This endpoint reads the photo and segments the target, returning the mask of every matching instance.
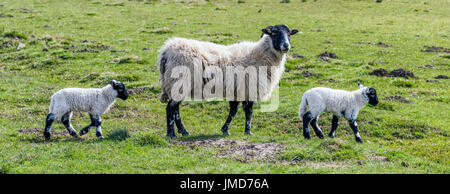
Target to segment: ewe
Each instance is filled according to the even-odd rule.
[[[309,124],[312,126],[316,134],[320,138],[324,138],[324,136],[317,124],[318,118],[322,112],[329,112],[333,113],[332,124],[332,128],[328,136],[334,138],[336,129],[338,128],[338,116],[341,116],[348,120],[348,122],[355,135],[356,142],[363,143],[358,131],[356,120],[359,110],[365,106],[368,103],[374,106],[378,105],[378,97],[375,89],[371,87],[366,87],[358,83],[359,88],[358,90],[350,92],[342,90],[338,90],[320,87],[314,88],[307,91],[303,94],[299,110],[299,116],[303,121],[303,136],[308,139],[310,139]],[[306,106],[310,109],[306,112]]]
[[[51,135],[51,126],[54,121],[60,118],[70,134],[75,137],[79,137],[77,133],[73,128],[70,122],[74,111],[81,111],[88,112],[91,120],[91,124],[80,131],[80,135],[84,135],[90,131],[91,127],[97,127],[96,136],[100,139],[104,139],[101,130],[101,122],[100,115],[108,111],[109,109],[114,103],[117,97],[125,101],[128,97],[128,93],[123,83],[112,80],[108,85],[102,88],[90,88],[86,89],[78,88],[66,88],[57,92],[51,97],[50,112],[47,116],[44,134],[46,140],[49,140]]]
[[[264,28],[261,38],[258,42],[243,42],[227,46],[206,42],[181,38],[172,38],[168,40],[160,50],[159,60],[159,65],[161,85],[162,90],[160,98],[161,102],[168,103],[166,110],[167,128],[167,137],[176,138],[174,130],[175,123],[180,134],[185,135],[189,134],[184,125],[180,116],[179,109],[180,103],[187,97],[194,97],[193,100],[201,100],[214,99],[203,93],[205,87],[196,85],[198,81],[202,84],[209,81],[221,82],[223,85],[218,84],[214,86],[214,91],[226,95],[230,105],[230,109],[228,117],[222,128],[223,134],[229,135],[228,128],[233,118],[237,112],[239,103],[242,102],[246,117],[245,134],[251,134],[250,126],[254,100],[265,100],[269,98],[273,90],[278,83],[284,70],[285,54],[290,50],[290,36],[296,34],[298,30],[290,30],[288,26],[284,25],[277,25]],[[175,98],[181,90],[178,88],[180,83],[176,71],[184,68],[185,70],[182,76],[186,76],[183,84],[189,85],[189,87],[183,87],[183,91],[184,95]],[[258,92],[249,92],[251,83],[258,85]],[[267,67],[267,71],[262,73],[265,69],[261,67]],[[220,98],[224,96],[219,95],[214,97]],[[253,98],[255,95],[259,95],[257,99]],[[197,69],[201,73],[195,74]],[[209,72],[212,68],[214,73]],[[188,77],[184,73],[190,74]],[[259,73],[255,73],[258,69]],[[213,78],[211,74],[215,75]]]

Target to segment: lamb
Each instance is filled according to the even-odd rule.
[[[75,137],[79,137],[77,133],[73,128],[70,122],[74,111],[84,111],[89,113],[91,121],[90,125],[84,128],[80,132],[81,136],[89,132],[92,127],[96,127],[96,136],[100,139],[104,138],[101,131],[101,122],[100,115],[108,111],[118,97],[119,98],[125,101],[128,97],[128,93],[124,84],[113,79],[108,85],[102,88],[90,88],[86,89],[78,88],[66,88],[59,91],[52,95],[50,106],[50,113],[47,115],[44,133],[45,140],[49,140],[51,135],[51,127],[54,121],[60,118],[62,122],[67,129],[70,135]]]
[[[334,138],[336,129],[338,128],[339,122],[338,116],[342,116],[347,120],[354,133],[357,142],[362,143],[362,140],[359,134],[356,120],[359,110],[365,106],[368,103],[374,106],[378,105],[378,97],[375,89],[371,87],[366,87],[358,83],[359,89],[351,92],[321,87],[313,88],[305,92],[302,97],[298,115],[303,121],[303,135],[306,139],[310,139],[309,124],[312,126],[317,136],[322,139],[324,136],[317,124],[319,116],[323,112],[329,112],[333,113],[332,124],[331,130],[328,136]],[[306,112],[306,106],[310,109]]]
[[[174,130],[175,123],[179,132],[184,136],[189,134],[184,125],[180,116],[179,107],[182,101],[189,95],[193,96],[195,100],[206,100],[211,99],[204,93],[200,95],[198,91],[202,92],[206,88],[196,85],[196,81],[200,76],[200,83],[203,83],[214,80],[221,83],[215,86],[214,91],[218,92],[225,91],[230,105],[229,115],[221,130],[224,135],[230,135],[228,130],[230,124],[238,110],[239,103],[242,102],[246,117],[245,134],[252,135],[250,127],[254,101],[261,100],[267,100],[278,83],[284,70],[285,54],[290,50],[290,36],[295,34],[299,31],[295,29],[291,30],[285,25],[277,25],[264,28],[259,42],[243,42],[227,46],[213,43],[181,38],[172,38],[166,41],[164,45],[160,50],[160,54],[158,58],[159,64],[161,87],[161,92],[160,101],[167,104],[166,110],[167,130],[167,137],[176,138]],[[177,87],[181,79],[174,78],[176,71],[184,68],[186,74],[194,74],[188,77],[181,83],[189,86],[185,88],[184,85],[182,90],[185,95],[177,95],[181,90]],[[249,83],[257,83],[262,89],[258,91],[259,97],[255,99],[256,92],[250,92]],[[261,74],[261,67],[268,67],[267,74]],[[259,78],[260,74],[268,80],[265,85]],[[207,69],[214,69],[214,79]],[[242,78],[240,81],[234,81],[235,76],[237,79]],[[200,68],[200,74],[194,73]],[[247,88],[240,88],[243,83]],[[230,73],[228,69],[232,69],[235,71]],[[258,68],[259,73],[253,73]],[[239,92],[233,92],[235,88]]]

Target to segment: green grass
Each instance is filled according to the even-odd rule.
[[[225,0],[143,1],[108,0],[102,1],[88,0],[45,1],[3,0],[0,14],[14,16],[0,18],[0,174],[7,173],[450,173],[449,154],[449,80],[441,79],[437,82],[426,82],[439,75],[448,75],[450,67],[449,54],[422,52],[424,45],[450,47],[450,3],[446,0],[387,0],[377,4],[374,0],[344,1],[329,0],[293,1],[282,3],[278,0],[255,0],[242,2]],[[159,49],[167,38],[176,36],[228,44],[246,40],[258,41],[262,28],[276,24],[285,24],[304,32],[291,38],[292,49],[288,55],[298,54],[307,57],[288,59],[280,86],[280,105],[275,112],[254,112],[253,125],[253,137],[244,136],[244,115],[241,109],[230,127],[231,137],[221,137],[220,129],[228,113],[228,102],[184,102],[181,108],[181,114],[191,135],[185,140],[220,138],[257,143],[274,143],[283,145],[283,150],[272,160],[242,160],[231,157],[217,157],[223,148],[207,146],[188,148],[165,138],[165,105],[159,102],[159,73],[155,66]],[[54,123],[53,131],[57,133],[49,143],[44,141],[41,133],[23,133],[18,130],[34,128],[42,130],[51,95],[58,90],[67,87],[102,87],[113,78],[123,82],[131,89],[142,88],[142,92],[133,95],[126,101],[118,100],[111,110],[102,117],[105,140],[99,141],[92,132],[81,140],[71,138],[60,123]],[[347,123],[342,119],[335,139],[320,140],[313,134],[312,140],[305,140],[298,129],[301,125],[296,113],[301,95],[310,88],[320,86],[349,90],[356,90],[358,81],[377,89],[381,101],[377,107],[367,106],[359,113],[358,120],[364,144],[357,144]],[[412,72],[419,78],[379,77],[368,74],[379,67],[390,71],[401,68]],[[73,125],[78,131],[90,121],[88,115],[76,113],[73,118]],[[326,62],[317,60],[317,55],[326,51],[336,53],[339,58]],[[330,131],[331,114],[323,114],[319,123],[325,133]],[[402,96],[414,103],[382,99],[397,95]],[[302,71],[321,74],[321,77],[303,77]],[[393,46],[387,47],[376,45],[380,41]],[[17,50],[20,41],[27,47]],[[421,67],[432,64],[433,69]],[[25,8],[33,11],[22,11],[18,8]]]

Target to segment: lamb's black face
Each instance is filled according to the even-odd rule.
[[[367,96],[369,100],[369,104],[373,105],[374,106],[375,106],[379,103],[376,91],[374,88],[370,87],[369,86],[366,93],[366,97]]]
[[[269,26],[263,29],[262,30],[263,34],[266,34],[270,36],[272,40],[273,48],[278,51],[285,53],[290,50],[290,35],[293,35],[299,32],[296,29],[290,30],[288,26],[284,25],[276,25],[274,26]]]
[[[118,82],[114,80],[112,80],[110,84],[112,85],[113,89],[117,91],[118,94],[117,97],[123,100],[126,100],[127,99],[129,95],[124,84],[120,82]]]

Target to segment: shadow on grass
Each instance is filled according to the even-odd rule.
[[[199,135],[190,135],[186,137],[177,138],[179,139],[177,140],[184,141],[189,141],[202,140],[211,139],[222,138],[229,137],[221,134],[201,134]],[[175,138],[174,140],[176,140]]]
[[[130,137],[130,134],[129,130],[123,129],[118,129],[114,130],[109,133],[108,134],[105,139],[108,140],[121,141],[125,140]]]

